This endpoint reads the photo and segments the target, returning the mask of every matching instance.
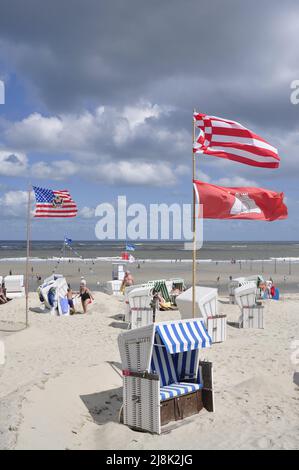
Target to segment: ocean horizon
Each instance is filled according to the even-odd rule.
[[[299,241],[280,242],[276,241],[235,241],[206,241],[198,252],[198,259],[206,262],[213,261],[250,260],[254,261],[267,260],[286,260],[299,261]],[[125,249],[125,241],[73,240],[69,248],[63,246],[63,240],[32,240],[30,244],[30,257],[36,259],[53,259],[62,257],[76,259],[103,259],[118,258]],[[184,249],[184,242],[172,241],[141,241],[132,242],[136,250],[132,253],[135,259],[156,261],[161,260],[170,261],[191,260],[192,252]],[[26,240],[0,240],[0,260],[12,259],[20,260],[26,257]]]

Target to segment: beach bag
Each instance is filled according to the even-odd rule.
[[[275,288],[275,291],[273,296],[272,297],[273,300],[279,300],[280,294],[279,289],[277,288]]]

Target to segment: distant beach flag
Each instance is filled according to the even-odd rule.
[[[210,184],[195,180],[194,185],[195,192],[199,201],[202,206],[202,214],[199,214],[200,217],[212,219],[238,219],[257,220],[272,221],[282,219],[286,219],[288,215],[288,211],[284,201],[284,194],[261,188],[251,187],[224,187]]]
[[[126,247],[126,251],[135,251],[135,246],[132,244],[128,244],[127,242]]]
[[[34,217],[43,218],[56,218],[75,217],[78,211],[76,203],[73,200],[68,190],[54,190],[37,187],[34,186],[33,188],[35,195],[36,201],[36,205]]]
[[[135,257],[134,256],[130,254],[129,258],[128,262],[129,260],[129,263],[134,263],[135,261]]]
[[[193,150],[194,153],[202,153],[209,156],[213,156],[231,160],[244,164],[258,167],[271,168],[278,168],[280,159],[277,149],[271,145],[261,137],[237,122],[214,116],[210,116],[200,113],[194,113],[195,126],[199,129],[199,135],[194,143]]]

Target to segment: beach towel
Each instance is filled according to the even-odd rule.
[[[70,309],[69,305],[68,300],[67,298],[60,298],[59,301],[58,306],[59,314],[62,315],[69,315],[70,313]]]

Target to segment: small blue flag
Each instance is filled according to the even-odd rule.
[[[135,246],[132,244],[128,244],[127,242],[126,247],[126,251],[135,251]]]

